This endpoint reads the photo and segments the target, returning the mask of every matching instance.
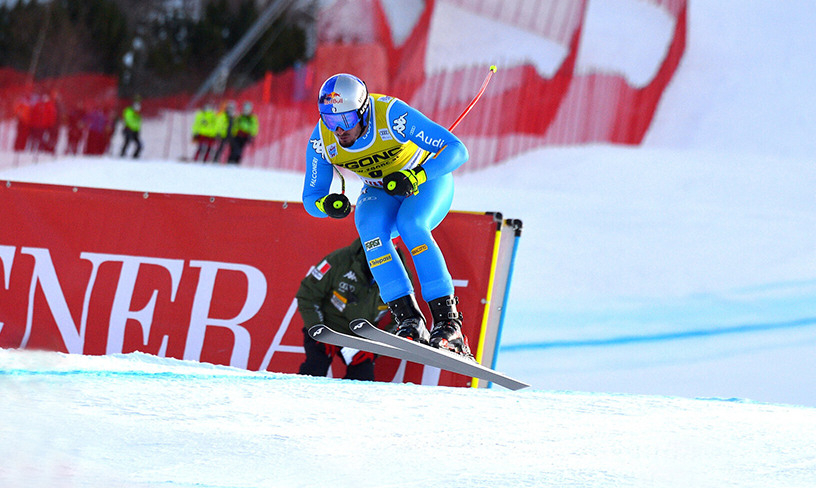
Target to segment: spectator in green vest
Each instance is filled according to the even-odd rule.
[[[235,113],[236,109],[234,101],[228,101],[223,107],[216,117],[216,124],[217,128],[216,133],[219,142],[216,152],[213,158],[213,162],[220,162],[225,149],[228,149],[235,133],[234,128]]]
[[[123,134],[125,139],[120,156],[125,158],[129,145],[133,142],[136,148],[133,154],[133,159],[138,158],[142,148],[142,143],[140,139],[141,122],[141,104],[138,96],[132,104],[124,109],[122,115],[124,125]]]
[[[233,164],[239,164],[241,160],[244,149],[247,144],[250,144],[258,132],[258,118],[253,112],[253,104],[246,100],[243,105],[241,115],[236,118],[233,125],[234,133],[231,143],[228,163]]]
[[[197,143],[198,147],[194,157],[194,161],[208,161],[210,157],[211,153],[215,151],[216,138],[218,129],[216,121],[216,115],[212,103],[207,102],[200,110],[196,112],[192,129],[193,141]]]

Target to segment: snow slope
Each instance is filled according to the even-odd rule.
[[[136,354],[104,357],[0,351],[0,391],[6,401],[0,403],[0,485],[7,487],[195,487],[199,488],[336,486],[341,487],[590,487],[739,487],[815,486],[816,467],[811,441],[816,437],[816,409],[739,402],[565,392],[455,389],[399,384],[365,383],[245,371]]]

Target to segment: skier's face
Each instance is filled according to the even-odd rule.
[[[347,130],[345,130],[338,126],[334,131],[334,132],[339,143],[342,147],[348,147],[352,146],[357,139],[361,136],[362,132],[362,124],[358,123],[353,127]]]

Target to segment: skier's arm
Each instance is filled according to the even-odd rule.
[[[388,119],[392,126],[392,131],[398,141],[403,142],[411,141],[424,150],[434,153],[422,166],[425,172],[426,181],[454,171],[465,162],[469,157],[467,149],[460,139],[444,127],[433,121],[417,110],[411,107],[401,100],[397,99],[390,106],[388,110]],[[406,126],[402,133],[394,132],[393,121],[401,116],[404,120]]]
[[[319,125],[315,127],[310,138],[306,153],[306,171],[302,196],[303,205],[307,212],[314,217],[324,218],[328,215],[318,207],[317,202],[325,197],[330,193],[333,176],[332,164],[325,159],[323,144],[320,138],[319,129]]]

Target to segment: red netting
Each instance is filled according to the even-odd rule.
[[[303,171],[307,137],[317,120],[314,100],[321,81],[338,72],[351,72],[366,80],[370,90],[402,98],[445,126],[453,122],[476,93],[487,73],[487,65],[478,65],[425,75],[425,59],[432,17],[435,8],[443,3],[532,33],[564,47],[566,54],[551,77],[543,77],[533,65],[501,67],[478,104],[455,130],[468,146],[472,158],[460,171],[477,170],[538,147],[602,141],[627,144],[640,144],[648,128],[663,92],[673,76],[685,49],[686,35],[687,0],[647,0],[675,18],[675,28],[666,55],[652,80],[640,87],[631,86],[621,73],[574,73],[588,0],[427,0],[411,31],[399,43],[395,42],[386,11],[379,0],[338,0],[318,14],[319,42],[314,58],[307,64],[268,77],[243,91],[229,91],[216,99],[205,99],[219,105],[228,100],[253,102],[260,124],[260,132],[244,157],[244,165]],[[4,119],[21,118],[27,110],[16,103],[35,93],[58,93],[64,115],[68,107],[83,103],[119,113],[125,102],[116,100],[115,79],[97,75],[77,75],[26,86],[23,74],[0,68],[0,114]],[[142,101],[144,117],[157,119],[165,128],[154,132],[146,143],[145,156],[171,158],[190,155],[191,94]],[[0,144],[8,145],[13,138],[0,134]]]

